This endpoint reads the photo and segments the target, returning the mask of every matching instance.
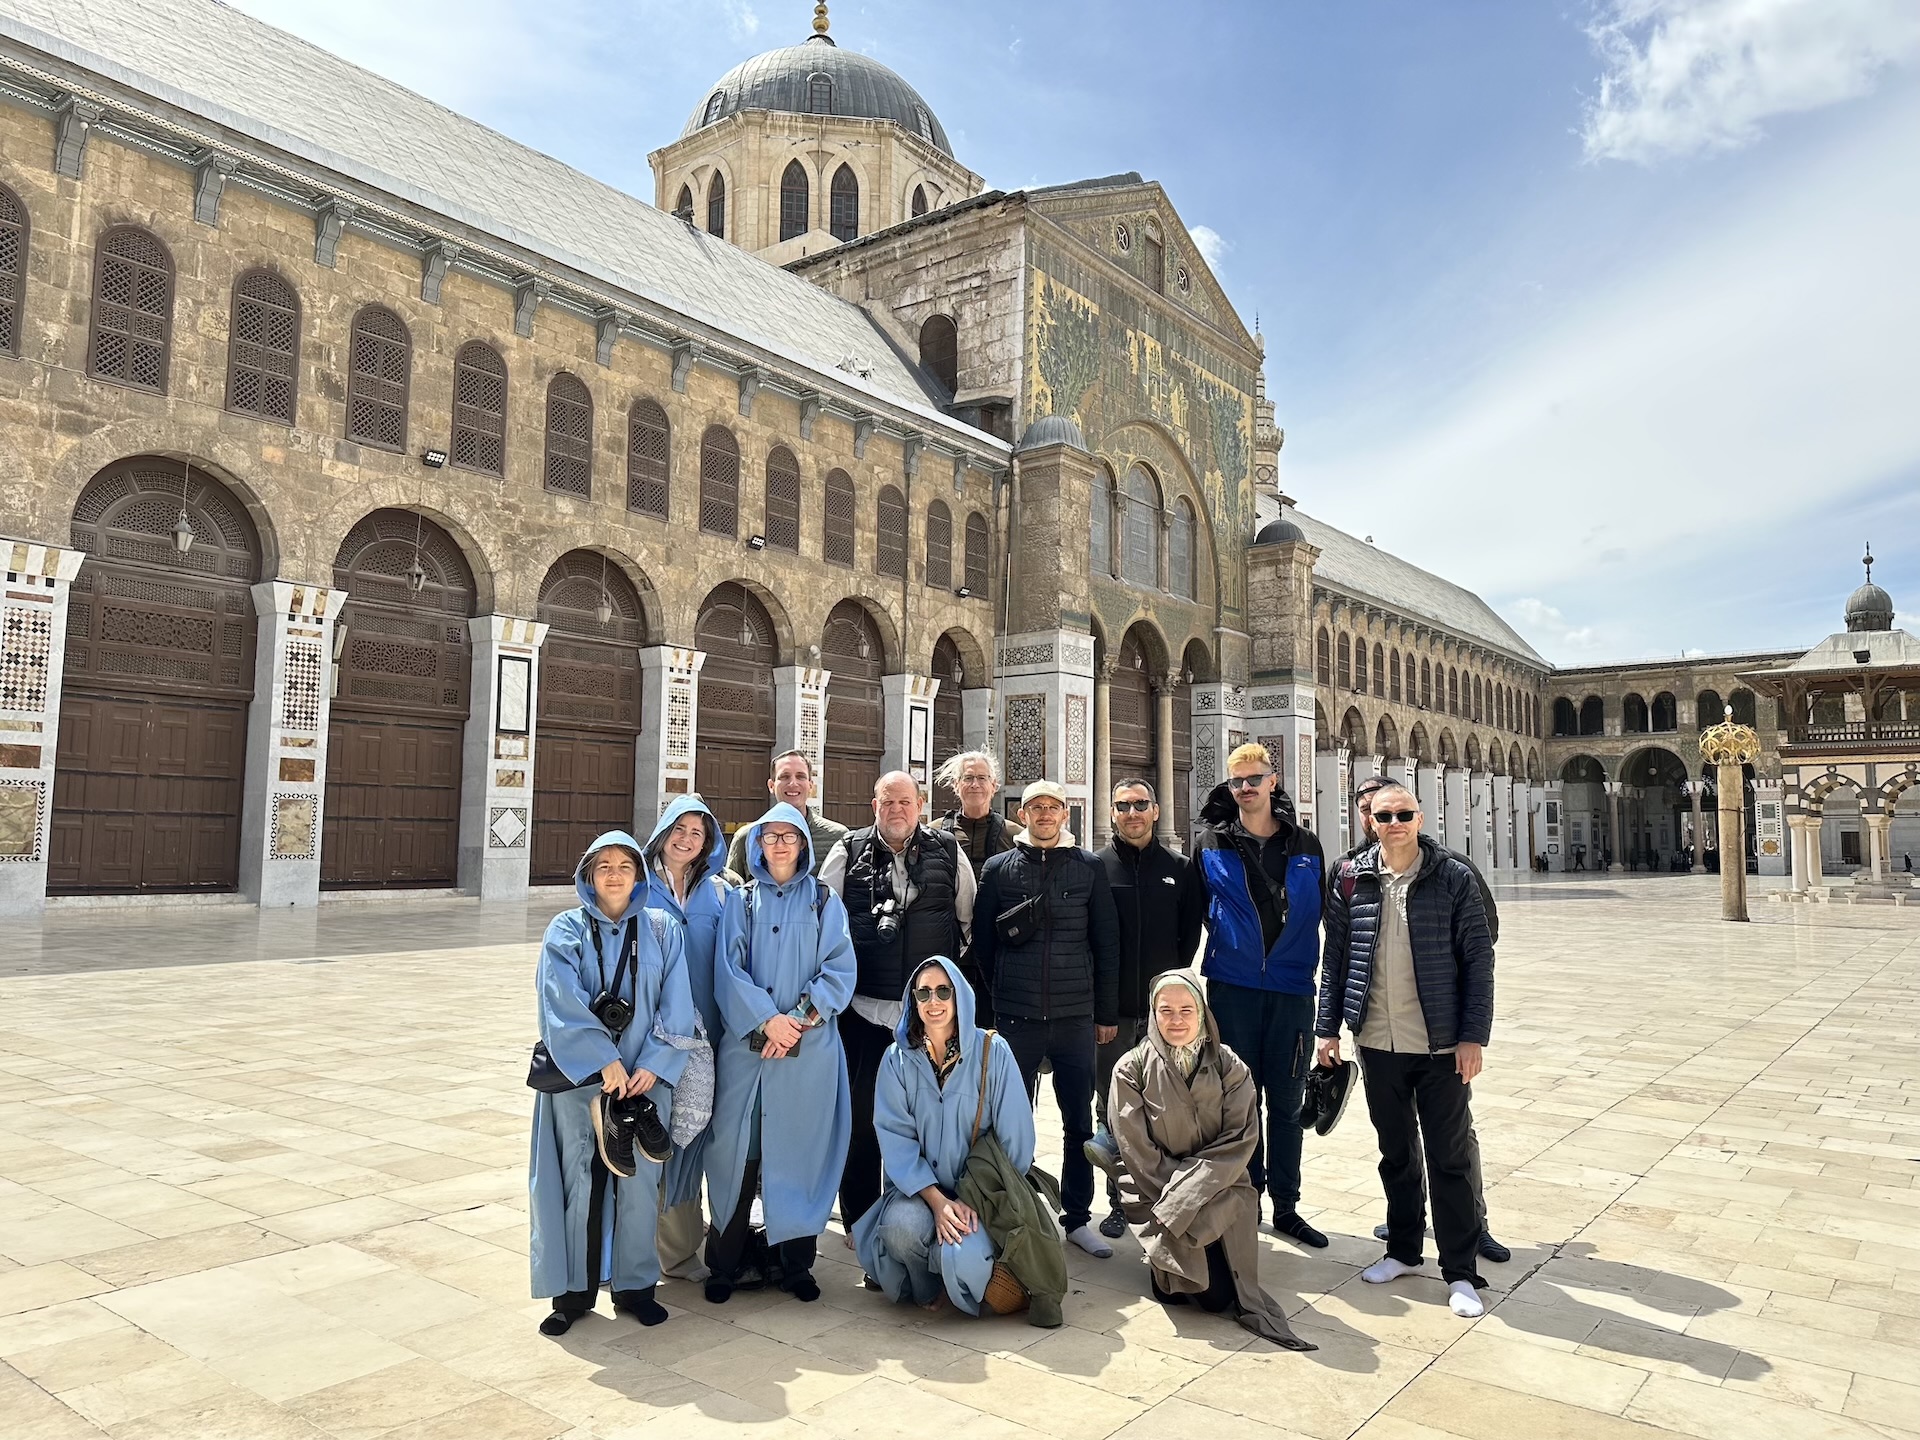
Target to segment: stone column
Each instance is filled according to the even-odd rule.
[[[1180,678],[1179,672],[1170,671],[1155,682],[1155,700],[1157,715],[1156,789],[1160,799],[1160,818],[1156,833],[1162,845],[1170,849],[1184,849],[1184,841],[1176,837],[1174,829],[1174,692]],[[1104,796],[1099,805],[1104,808]]]
[[[1787,848],[1790,867],[1789,893],[1803,896],[1807,886],[1807,871],[1804,854],[1805,830],[1803,816],[1791,815],[1785,818],[1788,834]]]
[[[462,754],[462,795],[458,873],[460,887],[485,901],[525,899],[529,883],[531,810],[534,766],[534,722],[537,711],[539,655],[548,625],[526,619],[495,615],[470,618],[472,695]]]
[[[1545,854],[1549,871],[1565,873],[1570,863],[1570,843],[1566,818],[1563,782],[1549,781],[1533,793],[1538,818],[1540,843]]]
[[[913,776],[921,792],[923,812],[931,796],[933,702],[941,682],[931,677],[907,673],[883,676],[882,683],[885,708],[885,747],[883,765],[888,769],[901,769]]]
[[[1008,799],[1016,803],[1023,786],[1037,778],[1055,779],[1066,787],[1077,844],[1086,842],[1093,825],[1093,708],[1094,676],[1092,636],[1084,633],[1064,630],[1001,637],[997,645],[996,673],[999,678],[999,730],[1005,750],[1003,812]]]
[[[1825,886],[1824,859],[1822,852],[1823,828],[1823,814],[1816,813],[1806,816],[1807,856],[1807,871],[1809,888]],[[1721,848],[1724,868],[1727,843],[1723,832]],[[1722,810],[1722,830],[1725,830],[1725,814]]]
[[[1706,787],[1704,781],[1690,780],[1685,784],[1691,805],[1693,837],[1693,861],[1689,873],[1698,874],[1706,873],[1704,862],[1704,830],[1702,808],[1702,796]]]
[[[1888,836],[1891,820],[1883,813],[1865,813],[1863,817],[1867,834],[1871,884],[1878,885],[1883,884],[1887,873]]]
[[[798,750],[807,755],[816,782],[809,808],[817,812],[821,803],[821,785],[824,774],[824,743],[826,694],[831,672],[820,668],[801,666],[784,666],[773,669],[775,693],[776,725],[772,753],[777,754],[789,749]]]
[[[995,736],[993,722],[995,691],[991,686],[962,691],[962,729],[965,748],[995,754]]]
[[[1531,871],[1534,854],[1534,839],[1531,833],[1532,804],[1530,799],[1531,787],[1524,778],[1514,777],[1511,783],[1510,815],[1511,821],[1511,864],[1516,872]]]
[[[1250,739],[1268,748],[1303,827],[1319,835],[1324,821],[1314,714],[1314,691],[1310,682],[1283,675],[1245,688],[1225,685],[1194,686],[1194,752],[1195,814],[1212,788],[1225,779],[1226,757],[1241,743]]]
[[[1489,778],[1490,817],[1492,830],[1492,840],[1490,848],[1490,868],[1495,871],[1512,870],[1513,840],[1512,781],[1510,776],[1494,775]]]
[[[5,590],[0,599],[0,916],[34,915],[44,908],[48,878],[52,795],[54,790],[69,592],[84,559],[83,552],[0,538],[0,556],[6,560]]]
[[[1613,860],[1608,868],[1611,873],[1624,873],[1626,868],[1624,860],[1624,847],[1622,843],[1621,810],[1621,795],[1624,787],[1621,782],[1608,781],[1605,786],[1609,799],[1610,828],[1607,845],[1613,852]],[[1596,841],[1596,852],[1602,848]]]
[[[1436,766],[1429,764],[1420,764],[1415,767],[1413,789],[1426,818],[1425,827],[1437,840],[1440,832],[1441,820],[1438,792],[1439,773]]]
[[[1093,790],[1088,828],[1090,845],[1098,850],[1111,838],[1110,798],[1112,793],[1110,699],[1110,683],[1119,666],[1116,655],[1108,654],[1100,661],[1095,673],[1093,693]]]
[[[1756,834],[1757,866],[1759,875],[1779,876],[1788,873],[1788,856],[1784,853],[1782,816],[1784,807],[1783,788],[1778,782],[1761,781],[1755,788]]]
[[[258,618],[253,702],[249,706],[240,849],[240,893],[265,908],[318,905],[331,689],[329,678],[337,622],[348,596],[344,591],[274,580],[257,583],[252,592]]]
[[[1447,767],[1442,772],[1442,791],[1445,807],[1442,828],[1442,844],[1456,853],[1466,854],[1469,812],[1468,805],[1468,771],[1458,767]]]
[[[1721,884],[1724,920],[1747,921],[1745,854],[1745,784],[1741,765],[1719,765],[1717,774],[1720,826]]]
[[[1490,867],[1491,811],[1491,796],[1488,773],[1483,771],[1469,771],[1467,775],[1465,816],[1466,820],[1466,855],[1484,871]]]
[[[1345,848],[1340,839],[1343,828],[1341,803],[1339,799],[1339,762],[1335,753],[1316,751],[1313,758],[1313,774],[1317,823],[1316,834],[1329,861],[1344,852]]]
[[[694,790],[698,718],[698,678],[707,654],[692,648],[660,645],[641,648],[643,730],[636,741],[635,835],[645,837],[669,803]]]

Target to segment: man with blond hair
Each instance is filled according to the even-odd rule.
[[[1318,838],[1296,823],[1294,810],[1264,745],[1243,743],[1228,756],[1228,779],[1209,794],[1196,823],[1194,861],[1208,895],[1207,940],[1202,968],[1222,1041],[1249,1066],[1267,1112],[1266,1134],[1249,1161],[1249,1179],[1271,1199],[1273,1231],[1313,1248],[1326,1247],[1327,1237],[1300,1216],[1301,1104],[1313,1046],[1315,975],[1319,960],[1324,861]]]

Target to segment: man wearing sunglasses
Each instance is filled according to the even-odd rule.
[[[1298,1119],[1312,1050],[1314,974],[1319,958],[1324,860],[1319,840],[1296,822],[1292,802],[1280,785],[1270,753],[1258,743],[1239,746],[1228,758],[1228,780],[1211,791],[1196,824],[1194,862],[1208,898],[1206,951],[1202,967],[1221,1040],[1248,1065],[1267,1108],[1266,1135],[1249,1162],[1249,1179],[1271,1199],[1274,1231],[1309,1247],[1326,1247],[1328,1238],[1299,1215],[1302,1132]]]
[[[1362,1280],[1379,1285],[1422,1269],[1427,1197],[1452,1311],[1465,1319],[1483,1314],[1476,1263],[1480,1229],[1467,1146],[1472,1081],[1480,1072],[1493,1014],[1493,949],[1477,884],[1467,864],[1422,834],[1419,802],[1405,786],[1393,781],[1373,793],[1368,804],[1379,839],[1359,856],[1341,863],[1327,892],[1325,945],[1316,1024],[1318,1063],[1338,1063],[1343,1018],[1359,1046],[1368,1107],[1379,1142],[1389,1228],[1386,1255],[1362,1272]]]

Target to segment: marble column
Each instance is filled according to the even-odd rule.
[[[1705,781],[1691,780],[1685,783],[1691,806],[1693,838],[1693,861],[1689,873],[1698,874],[1706,873],[1704,862],[1704,834],[1702,806],[1702,796],[1706,788]]]
[[[1158,679],[1154,686],[1157,718],[1156,789],[1160,799],[1160,817],[1156,833],[1162,845],[1177,850],[1184,848],[1184,841],[1175,835],[1174,820],[1174,691],[1180,679],[1179,673],[1171,671]],[[1099,808],[1104,808],[1104,797],[1100,797]]]
[[[1094,677],[1093,700],[1093,766],[1094,776],[1089,823],[1090,845],[1096,849],[1103,847],[1111,837],[1111,820],[1110,801],[1112,793],[1110,691],[1111,681],[1118,668],[1118,657],[1108,653],[1099,663]]]
[[[1316,751],[1313,757],[1313,777],[1316,821],[1315,832],[1325,855],[1329,860],[1342,854],[1345,848],[1340,839],[1342,830],[1341,807],[1339,800],[1339,766],[1336,754],[1330,751]]]
[[[1242,741],[1253,740],[1268,748],[1303,827],[1321,837],[1325,848],[1326,827],[1331,821],[1330,809],[1323,802],[1313,688],[1310,675],[1303,678],[1280,674],[1257,681],[1245,689],[1232,685],[1194,686],[1194,752],[1195,814],[1213,787],[1225,780],[1225,758]]]
[[[1786,851],[1789,847],[1783,843],[1784,791],[1777,781],[1762,781],[1756,785],[1754,793],[1756,822],[1755,829],[1756,860],[1759,874],[1778,877],[1787,873],[1789,861]]]
[[[996,675],[999,681],[999,730],[1004,748],[1002,807],[1017,802],[1024,785],[1039,777],[1055,780],[1065,787],[1076,840],[1084,844],[1093,815],[1093,637],[1083,632],[1059,630],[1001,636],[996,645]]]
[[[1509,871],[1513,869],[1513,844],[1512,779],[1505,775],[1492,775],[1489,781],[1489,795],[1491,828],[1490,869],[1497,871]]]
[[[887,769],[904,770],[914,778],[921,794],[923,811],[931,795],[933,701],[942,682],[932,677],[905,673],[882,677],[885,712],[885,746],[882,764]]]
[[[318,905],[331,691],[330,675],[337,622],[348,596],[344,591],[274,580],[257,583],[252,590],[257,616],[254,698],[249,707],[240,847],[239,889],[243,895],[265,908]]]
[[[1571,863],[1570,848],[1565,809],[1563,782],[1550,781],[1533,791],[1538,828],[1537,844],[1546,858],[1548,871],[1565,872]]]
[[[1442,843],[1457,854],[1467,854],[1467,838],[1469,814],[1468,803],[1468,771],[1458,767],[1446,767],[1442,772],[1442,791],[1445,809],[1442,826]]]
[[[1511,786],[1510,812],[1512,833],[1512,867],[1517,873],[1531,870],[1537,842],[1531,831],[1532,808],[1530,784],[1523,778],[1514,777]]]
[[[995,754],[995,737],[993,723],[995,692],[991,686],[986,686],[962,691],[962,733],[965,748]]]
[[[777,754],[787,750],[798,750],[807,756],[816,783],[808,807],[817,812],[821,803],[821,786],[824,775],[824,736],[826,720],[826,694],[831,672],[820,668],[794,665],[774,668],[776,725],[772,753]]]
[[[635,834],[642,837],[650,833],[660,814],[675,799],[694,791],[698,720],[698,678],[707,653],[686,647],[660,645],[641,648],[643,730],[636,741]]]
[[[458,884],[484,901],[524,899],[528,888],[534,764],[534,718],[537,713],[540,648],[549,627],[543,623],[499,614],[470,618],[472,688],[470,710],[463,743]]]
[[[1871,882],[1876,885],[1882,884],[1886,879],[1890,817],[1884,814],[1866,813],[1863,818],[1867,834],[1870,875]]]
[[[0,598],[0,916],[34,915],[44,908],[48,879],[51,818],[70,587],[84,560],[83,552],[0,538],[0,556],[6,563],[4,598]]]
[[[1466,855],[1484,871],[1490,867],[1491,813],[1491,795],[1488,772],[1468,771],[1466,787]]]
[[[1625,851],[1621,822],[1621,796],[1623,788],[1621,782],[1606,782],[1606,789],[1609,799],[1609,810],[1610,828],[1606,847],[1611,849],[1613,856],[1609,869],[1610,873],[1624,873],[1626,868],[1624,857]],[[1596,849],[1604,848],[1596,844]]]
[[[1441,819],[1438,792],[1439,773],[1437,767],[1430,764],[1420,764],[1415,767],[1413,786],[1414,792],[1426,817],[1425,830],[1437,839],[1439,835]]]

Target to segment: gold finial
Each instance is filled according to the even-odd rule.
[[[817,34],[823,36],[827,35],[829,28],[828,8],[826,0],[817,0],[814,9],[814,16],[812,24],[813,31]]]

